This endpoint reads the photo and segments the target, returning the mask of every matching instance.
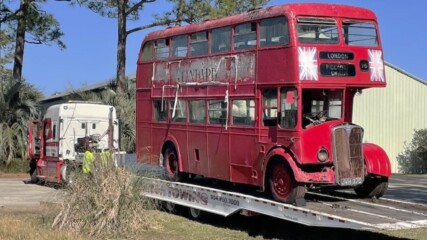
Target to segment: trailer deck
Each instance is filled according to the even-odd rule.
[[[355,194],[351,194],[347,192],[334,192],[330,194],[311,192],[306,193],[306,206],[302,207],[277,202],[263,197],[250,195],[243,193],[209,187],[191,183],[171,182],[163,180],[150,178],[144,178],[146,185],[146,190],[143,194],[148,197],[171,203],[220,215],[226,217],[236,213],[246,214],[251,213],[261,214],[309,226],[360,229],[401,229],[427,227],[427,205],[384,198],[378,199],[357,199]]]

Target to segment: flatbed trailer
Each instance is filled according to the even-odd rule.
[[[151,178],[143,178],[146,185],[143,195],[167,203],[187,207],[191,210],[208,212],[226,217],[238,213],[245,215],[252,215],[261,214],[309,226],[336,228],[383,230],[390,229],[402,229],[427,227],[427,205],[384,198],[376,199],[357,199],[355,194],[343,192],[335,192],[331,194],[308,192],[306,196],[306,206],[302,207],[278,202],[261,197],[209,187],[191,183],[173,182]]]

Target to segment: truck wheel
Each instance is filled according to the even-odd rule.
[[[305,193],[305,188],[303,185],[296,182],[294,177],[288,166],[280,159],[275,159],[271,164],[269,170],[269,177],[268,181],[270,190],[273,197],[276,201],[293,204],[304,205],[305,201],[303,201]]]
[[[30,171],[29,169],[30,181],[31,183],[35,184],[39,182],[39,179],[37,177],[37,172],[36,161],[32,161],[34,160],[30,161]]]
[[[370,198],[374,197],[378,198],[382,197],[388,188],[388,178],[386,177],[374,178],[370,177],[366,179],[365,179],[364,183],[361,185],[355,188],[354,189],[357,195],[362,198]]]
[[[182,179],[182,175],[179,171],[179,167],[178,156],[175,148],[173,145],[169,145],[166,149],[164,153],[164,160],[165,178],[170,181],[181,181]]]

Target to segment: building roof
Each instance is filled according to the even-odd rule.
[[[385,62],[386,66],[387,66],[407,76],[425,85],[427,85],[427,82],[420,78],[415,76],[400,68],[388,62]]]

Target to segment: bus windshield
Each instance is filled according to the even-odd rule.
[[[339,41],[338,29],[335,19],[325,18],[301,17],[297,17],[297,33],[298,39],[300,43],[323,44],[337,44]]]
[[[376,28],[375,24],[370,22],[345,21],[343,21],[343,33],[345,42],[347,45],[358,46],[372,46],[370,47],[378,46],[378,40]]]
[[[303,128],[308,128],[312,126],[320,124],[324,122],[337,119],[341,119],[342,113],[343,90],[339,89],[335,90],[327,89],[304,89],[303,92]]]

